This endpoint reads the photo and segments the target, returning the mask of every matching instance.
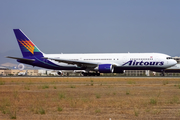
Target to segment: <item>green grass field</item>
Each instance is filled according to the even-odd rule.
[[[139,119],[180,119],[180,78],[85,78],[81,78],[0,78],[0,119],[6,120],[7,119],[16,119],[20,120],[29,119],[57,120],[61,119],[66,120],[66,119],[75,120],[89,120],[96,119],[100,120]]]

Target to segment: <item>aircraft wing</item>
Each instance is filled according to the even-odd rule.
[[[33,59],[21,58],[8,56],[6,58],[16,59],[19,60],[28,61],[32,62],[36,60]]]
[[[55,60],[56,61],[65,63],[70,64],[75,64],[80,67],[95,67],[99,64],[97,63],[89,62],[79,61],[81,60],[76,61],[78,60],[74,60],[62,59],[56,58],[42,57],[45,59]]]

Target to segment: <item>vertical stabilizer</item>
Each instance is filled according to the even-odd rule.
[[[31,40],[19,29],[13,29],[18,42],[20,48],[23,56],[25,58],[30,58],[34,56],[43,56],[43,54]]]

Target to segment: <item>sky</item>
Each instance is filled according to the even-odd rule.
[[[1,0],[0,5],[0,60],[8,53],[18,52],[21,58],[20,50],[13,32],[13,29],[21,29],[33,42],[39,49],[45,53],[124,53],[128,52],[133,53],[140,53],[151,52],[164,53],[173,56],[180,55],[179,44],[180,46],[180,1],[178,0]]]

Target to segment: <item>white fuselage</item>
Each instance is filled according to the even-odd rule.
[[[171,59],[169,55],[158,53],[109,53],[99,54],[101,53],[97,54],[44,54],[45,57],[59,59],[64,59],[78,61],[94,63],[98,64],[111,64],[117,67],[121,67],[125,69],[134,69],[139,68],[137,69],[143,68],[147,68],[145,69],[152,68],[150,69],[163,68],[167,68],[173,66],[177,63],[175,60]],[[58,62],[53,60],[49,60],[52,62],[60,66],[76,66],[78,65],[66,64],[68,63]]]

